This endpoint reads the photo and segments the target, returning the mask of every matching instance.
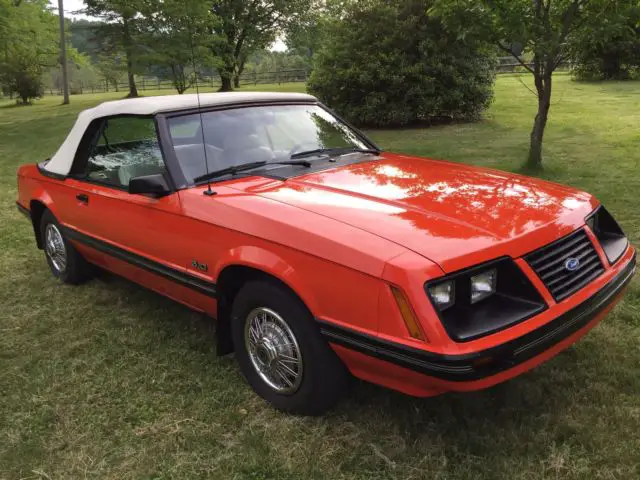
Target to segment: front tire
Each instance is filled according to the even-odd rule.
[[[77,284],[87,280],[92,276],[92,270],[90,265],[67,239],[63,235],[63,230],[56,218],[48,209],[42,215],[40,226],[40,233],[47,262],[53,275],[65,283],[72,284]]]
[[[231,326],[236,355],[241,371],[254,391],[278,409],[290,413],[309,415],[318,415],[332,407],[348,390],[350,376],[344,365],[322,337],[310,312],[297,296],[276,281],[260,280],[248,282],[237,295],[232,305]]]

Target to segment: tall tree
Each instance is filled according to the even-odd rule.
[[[126,77],[126,66],[119,59],[125,55],[116,52],[115,55],[113,53],[107,54],[100,54],[94,61],[95,67],[100,76],[105,83],[105,89],[108,90],[110,85],[116,92],[119,90],[118,83]]]
[[[349,4],[352,0],[311,0],[311,6],[297,18],[295,22],[291,22],[287,25],[285,38],[288,49],[299,55],[311,57],[315,54],[327,39],[328,31],[332,23],[340,20]]]
[[[210,46],[221,81],[221,91],[229,91],[233,89],[233,83],[237,85],[249,55],[253,52],[266,47],[273,43],[279,34],[283,32],[287,25],[295,21],[308,10],[311,0],[211,0],[210,7],[214,21],[210,29],[211,37]]]
[[[588,16],[589,26],[570,38],[569,43],[571,61],[574,75],[579,79],[594,80],[624,80],[632,78],[632,72],[640,66],[640,0],[616,0],[604,5],[604,9]],[[593,5],[587,5],[587,10],[593,9]]]
[[[140,4],[137,0],[85,0],[86,6],[85,12],[89,15],[101,18],[104,22],[100,27],[103,38],[105,50],[113,52],[121,48],[125,53],[129,91],[127,97],[137,97],[138,93],[134,75],[137,62],[136,54],[139,53],[136,48],[135,38],[138,32]]]
[[[553,83],[552,75],[561,63],[566,60],[569,52],[568,41],[572,36],[583,33],[590,28],[589,18],[599,15],[611,0],[439,0],[432,11],[442,16],[450,29],[461,37],[469,35],[479,35],[495,43],[500,50],[513,56],[533,77],[537,99],[537,111],[530,137],[530,147],[526,165],[532,169],[541,169],[543,140],[551,106]],[[531,56],[532,62],[525,61],[522,56],[523,52]]]
[[[58,0],[58,6],[60,45],[60,62],[62,74],[63,90],[63,104],[69,104],[69,86],[67,65],[65,27],[65,22],[63,0]]]
[[[146,7],[143,11],[143,32],[140,39],[144,46],[145,53],[144,58],[146,64],[161,77],[170,78],[177,92],[181,94],[193,85],[197,78],[197,65],[201,65],[209,62],[210,58],[209,52],[205,46],[205,37],[208,28],[211,24],[211,15],[206,3],[200,0],[148,0]]]
[[[38,97],[42,94],[42,77],[45,72],[56,64],[58,55],[57,46],[58,37],[57,32],[56,18],[48,9],[48,2],[44,0],[37,0],[17,2],[12,0],[0,0],[0,82],[5,90],[17,94],[23,104],[28,104],[31,99]]]

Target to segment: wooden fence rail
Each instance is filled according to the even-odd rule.
[[[281,70],[270,72],[252,72],[244,74],[240,76],[240,86],[264,84],[276,84],[302,82],[306,82],[311,71],[304,69],[295,69],[293,70]],[[128,91],[128,82],[119,82],[115,84],[105,81],[98,82],[100,83],[81,85],[73,85],[70,93],[75,94]],[[156,78],[158,77],[136,77],[136,88],[141,91],[156,90],[175,89],[171,80]],[[218,76],[200,76],[198,82],[200,87],[218,89],[221,84]],[[49,88],[47,92],[51,95],[61,95],[61,89],[55,88]]]
[[[267,84],[298,83],[305,83],[308,79],[311,71],[304,69],[295,69],[291,70],[281,70],[269,72],[253,72],[240,75],[240,86]],[[108,92],[128,92],[128,82],[111,83],[103,81],[97,84],[77,85],[72,85],[71,94],[99,93]],[[171,90],[176,89],[170,80],[153,77],[138,77],[135,82],[139,91],[156,90]],[[496,68],[496,74],[519,73],[528,73],[520,63],[514,61],[508,62],[501,59]],[[201,76],[198,81],[201,88],[211,88],[215,90],[220,87],[220,80],[218,76]],[[62,95],[61,89],[49,88],[47,93],[51,95]],[[569,65],[560,65],[560,70],[567,69]],[[534,67],[529,62],[528,67]]]

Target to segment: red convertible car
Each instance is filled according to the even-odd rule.
[[[590,194],[540,180],[459,164],[382,152],[374,143],[307,94],[224,93],[132,99],[104,103],[81,113],[70,133],[55,155],[42,163],[22,166],[18,172],[18,208],[32,220],[37,246],[43,250],[53,275],[70,284],[88,279],[95,265],[114,272],[217,319],[217,353],[234,353],[251,388],[282,411],[319,414],[341,398],[352,376],[416,396],[482,389],[514,377],[547,360],[580,339],[610,311],[635,273],[635,252],[611,214]]]

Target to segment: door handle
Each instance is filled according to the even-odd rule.
[[[78,194],[77,196],[76,194],[76,199],[81,202],[85,204],[87,204],[89,203],[89,199],[88,195],[84,194]]]

